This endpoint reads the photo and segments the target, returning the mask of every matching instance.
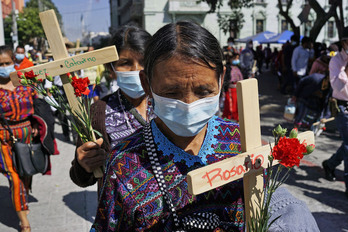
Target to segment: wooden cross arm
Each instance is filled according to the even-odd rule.
[[[77,52],[86,51],[88,50],[88,47],[78,47],[76,48],[69,48],[68,51],[69,53],[73,53]]]
[[[21,70],[23,73],[29,71],[33,70],[36,75],[39,75],[38,78],[45,79],[45,72],[52,76],[61,75],[66,73],[75,71],[102,64],[112,62],[118,60],[118,55],[115,46],[110,46],[98,50],[92,51],[74,56],[56,60],[48,63],[36,66],[31,67]],[[18,75],[17,77],[17,72],[11,72],[10,76],[12,83],[16,86],[20,85]]]
[[[200,168],[192,171],[188,173],[187,177],[188,187],[189,193],[193,195],[197,195],[216,188],[234,181],[244,177],[244,175],[249,175],[259,173],[261,169],[267,168],[268,162],[269,164],[268,156],[270,153],[270,149],[269,145],[264,145],[266,146],[259,147],[247,152],[241,154]],[[311,130],[298,134],[298,138],[301,142],[305,140],[307,144],[314,144],[314,134]],[[275,159],[273,165],[279,164]],[[275,145],[271,143],[272,147]]]

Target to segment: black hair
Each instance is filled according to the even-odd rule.
[[[15,49],[16,52],[18,48],[24,49],[25,50],[24,46],[22,45],[18,45]]]
[[[233,37],[229,37],[227,41],[229,42],[233,42],[234,44],[234,38]]]
[[[294,41],[298,43],[299,43],[299,37],[295,35],[292,35],[290,39],[292,40],[290,41]]]
[[[309,37],[305,36],[304,36],[301,41],[301,43],[302,45],[308,43],[312,42],[311,41],[311,39]]]
[[[167,24],[158,30],[154,35],[146,49],[145,54],[145,61],[144,70],[148,77],[149,81],[151,80],[154,67],[158,62],[167,60],[176,55],[182,56],[182,58],[192,61],[204,64],[213,70],[215,70],[219,79],[223,72],[223,53],[219,43],[215,37],[207,30],[196,23],[185,21],[178,21],[180,22]]]
[[[0,55],[5,53],[9,55],[12,60],[13,60],[14,57],[12,48],[10,46],[4,45],[2,46],[0,46]]]
[[[120,28],[120,29],[116,31],[111,40],[111,45],[115,45],[118,53],[120,54],[122,50],[128,49],[138,53],[144,55],[146,46],[151,38],[151,35],[146,31],[145,30],[135,26],[125,25]]]

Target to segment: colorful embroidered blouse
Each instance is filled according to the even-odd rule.
[[[117,143],[129,136],[137,130],[142,128],[142,124],[135,117],[130,111],[133,107],[125,98],[122,94],[119,88],[113,95],[109,97],[106,108],[105,113],[105,123],[106,131],[110,138],[110,142],[111,148],[115,147]],[[139,113],[140,120],[144,120]],[[152,113],[150,119],[155,118]]]
[[[95,221],[90,231],[173,231],[173,221],[155,178],[148,158],[143,136],[143,130],[140,129],[125,140],[119,143],[111,155],[108,162]],[[157,146],[157,153],[172,202],[180,218],[199,212],[209,212],[217,214],[221,222],[220,227],[227,231],[244,231],[244,212],[243,189],[242,181],[237,181],[211,191],[195,196],[189,195],[187,187],[186,176],[189,171],[239,154],[241,150],[240,144],[239,125],[235,123],[221,119],[214,116],[208,123],[208,129],[202,146],[197,156],[192,156],[176,146],[167,139],[157,127],[154,121],[150,122],[154,140]]]
[[[33,101],[37,96],[36,92],[31,88],[27,86],[17,86],[13,91],[5,89],[0,88],[0,105],[4,114],[6,120],[13,121],[21,121],[31,116],[34,112]]]

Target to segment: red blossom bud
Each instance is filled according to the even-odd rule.
[[[53,77],[49,75],[47,74],[49,73],[45,73],[46,79],[51,82],[53,82]]]
[[[311,144],[307,146],[306,147],[307,152],[303,155],[307,155],[311,153],[315,150],[315,145],[313,144]]]
[[[20,71],[18,71],[17,74],[18,78],[21,79],[25,79],[25,75]]]
[[[66,75],[67,75],[71,83],[72,80],[72,76],[71,73],[67,73]]]
[[[298,133],[298,129],[296,128],[294,128],[290,131],[289,138],[297,138]]]

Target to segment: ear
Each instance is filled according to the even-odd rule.
[[[220,81],[221,90],[222,89],[224,81],[224,79],[226,72],[226,66],[223,67],[223,71]]]
[[[145,94],[151,98],[153,97],[152,94],[150,87],[149,81],[146,74],[145,74],[144,70],[141,70],[139,74],[142,86],[145,92]]]

